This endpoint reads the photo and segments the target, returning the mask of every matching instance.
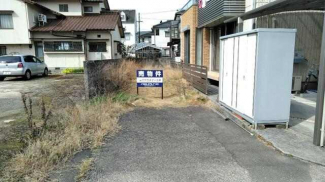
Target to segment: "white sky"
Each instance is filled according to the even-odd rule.
[[[141,15],[141,20],[143,21],[141,24],[141,31],[144,31],[151,30],[152,26],[156,24],[160,23],[161,20],[165,21],[167,20],[174,19],[174,16],[177,9],[181,9],[188,1],[189,0],[109,0],[111,10],[112,9],[134,9],[137,11],[137,15],[140,11]],[[162,13],[155,13],[157,12],[164,12]],[[171,12],[165,12],[167,11],[173,11]]]

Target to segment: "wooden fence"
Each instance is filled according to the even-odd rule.
[[[179,63],[171,62],[171,66],[175,68],[180,68],[182,71],[182,75],[184,79],[191,83],[193,87],[205,94],[207,95],[208,93],[208,71],[207,67],[198,65],[191,64]]]

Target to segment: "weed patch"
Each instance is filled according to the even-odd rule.
[[[79,167],[79,173],[75,180],[77,181],[81,181],[86,175],[87,173],[91,168],[91,166],[93,162],[93,158],[91,158],[83,160],[80,166]]]

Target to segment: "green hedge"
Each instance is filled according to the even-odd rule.
[[[82,68],[66,68],[68,69],[64,69],[62,72],[62,73],[67,74],[83,74],[84,73],[84,69]]]

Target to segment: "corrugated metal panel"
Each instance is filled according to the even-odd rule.
[[[227,1],[221,0],[212,0],[208,1],[205,8],[201,8],[199,9],[198,18],[198,27],[202,27],[226,16],[236,16],[241,14],[245,12],[245,0],[225,0]]]
[[[294,76],[303,76],[304,79],[308,74],[308,70],[314,66],[319,67],[320,59],[321,46],[322,32],[323,24],[324,12],[314,11],[300,11],[296,12],[289,12],[276,14],[262,17],[257,19],[257,28],[293,28],[297,29],[296,41],[295,50],[303,53],[308,62],[299,63],[294,65]]]

